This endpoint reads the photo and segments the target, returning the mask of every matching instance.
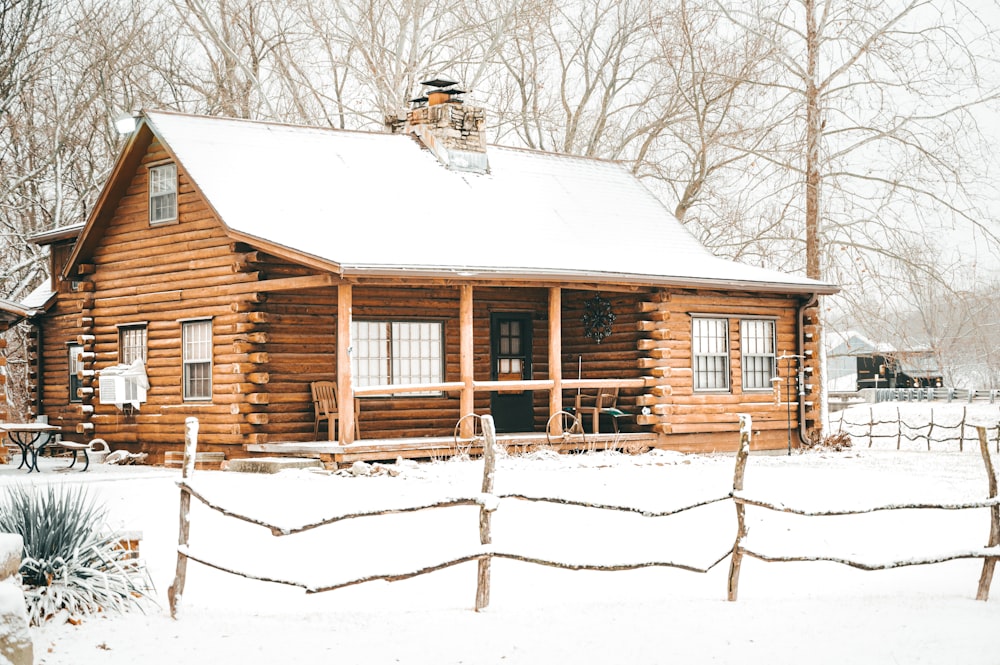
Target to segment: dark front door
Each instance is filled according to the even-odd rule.
[[[526,313],[494,313],[491,317],[491,379],[502,381],[526,380],[531,378],[532,341],[531,336],[531,315]],[[533,392],[524,390],[501,391],[491,392],[491,412],[498,432],[533,432]]]

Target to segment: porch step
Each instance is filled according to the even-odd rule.
[[[287,457],[258,457],[256,458],[241,458],[229,460],[223,469],[224,471],[250,473],[273,474],[288,469],[318,468],[323,470],[324,464],[318,459]]]

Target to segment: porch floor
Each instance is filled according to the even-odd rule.
[[[457,440],[453,437],[415,437],[387,439],[363,439],[346,446],[330,441],[292,442],[273,442],[244,445],[246,452],[276,456],[287,456],[319,458],[329,468],[338,468],[359,461],[391,461],[396,459],[447,458],[463,453],[474,455],[482,455],[481,440]],[[567,434],[550,438],[544,433],[509,433],[497,435],[497,442],[512,453],[529,452],[540,449],[548,449],[561,452],[615,449],[630,452],[639,452],[656,446],[657,436],[654,432],[634,433]]]

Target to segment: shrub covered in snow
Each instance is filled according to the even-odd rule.
[[[35,626],[63,611],[72,616],[86,615],[101,611],[122,611],[141,607],[151,584],[144,566],[119,544],[119,538],[107,526],[106,509],[90,498],[83,486],[51,485],[43,487],[19,484],[8,487],[0,502],[0,532],[20,534],[25,545],[20,570],[30,622]]]

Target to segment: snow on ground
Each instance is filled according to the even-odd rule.
[[[704,575],[664,567],[624,572],[565,571],[507,560],[494,560],[491,605],[482,613],[473,612],[477,564],[471,562],[399,583],[371,582],[323,594],[235,577],[191,561],[179,621],[168,618],[166,596],[175,568],[179,472],[160,468],[97,468],[88,473],[56,472],[48,459],[42,475],[0,466],[0,485],[12,482],[84,482],[110,503],[115,527],[143,531],[141,550],[156,584],[159,603],[145,614],[92,618],[81,624],[34,629],[38,665],[309,662],[441,664],[662,663],[1000,663],[1000,581],[988,602],[974,600],[982,560],[966,560],[868,573],[833,563],[770,563],[744,559],[737,603],[726,602],[727,559]],[[317,584],[367,572],[403,571],[478,548],[478,508],[462,507],[353,520],[290,536],[272,537],[269,530],[219,516],[193,502],[191,553],[273,576]],[[869,448],[866,443],[848,451],[750,457],[744,494],[796,506],[829,508],[913,501],[972,501],[986,498],[987,480],[977,446],[926,452],[926,445],[898,452],[894,444]],[[670,559],[705,567],[731,548],[735,532],[734,504],[726,501],[668,517],[656,518],[505,499],[492,519],[495,549],[582,562],[613,562]],[[734,456],[654,452],[641,456],[544,454],[499,460],[494,492],[544,495],[664,510],[725,495],[732,487]],[[268,476],[198,471],[194,476],[203,492],[232,509],[254,511],[286,526],[357,508],[451,496],[475,496],[481,488],[482,461],[473,460],[404,465],[402,475],[350,478],[297,471]],[[850,555],[878,561],[984,547],[989,534],[988,510],[884,512],[860,516],[804,517],[748,508],[749,545],[764,552]]]

